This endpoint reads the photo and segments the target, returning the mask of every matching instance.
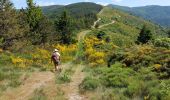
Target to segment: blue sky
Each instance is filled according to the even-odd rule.
[[[170,0],[34,0],[36,3],[37,4],[41,6],[45,6],[50,5],[60,4],[65,5],[77,2],[93,2],[98,3],[104,5],[111,4],[115,4],[124,6],[128,6],[132,7],[137,6],[154,5],[170,6]],[[26,7],[26,3],[25,1],[27,0],[11,0],[14,4],[16,8]]]

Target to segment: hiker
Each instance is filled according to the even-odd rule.
[[[56,48],[53,52],[52,56],[51,57],[51,61],[53,61],[55,69],[55,71],[60,71],[61,69],[60,67],[59,69],[60,59],[60,54],[58,50]]]

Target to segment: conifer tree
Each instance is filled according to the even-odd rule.
[[[60,17],[58,21],[55,22],[56,28],[56,29],[60,34],[60,42],[64,44],[70,44],[72,41],[72,28],[70,16],[69,16],[67,11],[65,10]]]
[[[146,43],[150,41],[153,37],[153,36],[151,32],[146,26],[147,25],[144,25],[140,33],[139,34],[137,41],[139,43],[145,44]]]
[[[22,37],[23,33],[20,27],[22,26],[19,25],[18,18],[18,14],[14,8],[12,3],[8,0],[1,0],[0,3],[0,34],[1,46],[3,49],[7,49],[8,47],[12,45],[13,41],[14,40],[15,40]]]
[[[37,6],[36,5],[33,1],[34,0],[27,0],[27,9],[25,11],[27,18],[27,22],[29,26],[30,30],[29,34],[27,34],[27,37],[31,40],[32,44],[41,44],[42,36],[43,35],[45,34],[41,34],[42,30],[41,31],[40,26],[43,26],[39,24],[41,23],[41,22],[44,18],[41,8]]]

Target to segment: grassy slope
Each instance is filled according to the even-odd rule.
[[[122,10],[123,11],[127,11],[125,12],[131,13],[137,16],[139,16],[148,20],[150,20],[154,22],[163,26],[169,26],[170,24],[169,20],[170,18],[169,16],[170,10],[169,11],[170,7],[168,6],[158,6],[154,5],[141,7],[132,7],[132,8],[124,6],[112,5],[108,5],[111,7]]]
[[[165,31],[160,27],[150,22],[144,20],[140,18],[130,15],[127,13],[122,12],[118,10],[107,7],[105,7],[102,12],[102,13],[97,16],[102,19],[101,20],[99,23],[99,25],[106,24],[112,22],[114,19],[115,23],[107,26],[97,30],[102,31],[109,35],[110,35],[112,41],[119,46],[133,44],[134,42],[137,38],[138,34],[140,31],[143,25],[145,24],[149,27],[156,37],[160,37],[165,36]],[[92,32],[95,33],[96,31]],[[117,41],[118,40],[120,41]]]
[[[152,71],[155,69],[154,66],[161,68],[165,63],[160,61],[168,61],[169,57],[169,53],[167,49],[163,48],[156,48],[152,46],[148,45],[130,45],[133,44],[143,24],[147,24],[151,29],[157,37],[161,37],[165,34],[163,30],[158,26],[144,20],[120,11],[105,7],[102,12],[102,13],[97,16],[103,20],[99,24],[101,25],[112,22],[112,20],[115,20],[115,23],[100,29],[93,30],[86,38],[90,38],[96,36],[97,32],[103,31],[106,35],[111,37],[111,41],[115,44],[121,48],[115,49],[111,49],[110,51],[115,53],[114,59],[113,63],[110,68],[105,66],[97,67],[90,68],[92,67],[87,67],[83,70],[88,73],[87,76],[81,84],[80,87],[81,92],[87,95],[90,100],[169,100],[170,96],[169,88],[167,88],[170,81],[165,79],[160,79],[167,72],[160,72]],[[94,43],[97,41],[92,41],[92,46],[93,50],[88,49],[90,51],[97,50],[106,53],[103,49],[107,49],[107,45],[108,43],[104,43],[104,45],[99,43]],[[126,60],[130,62],[135,62],[131,65],[127,65],[122,61],[126,61]],[[128,46],[128,45],[132,46],[131,49],[126,48],[125,50],[122,46]],[[96,61],[97,54],[94,58]],[[138,71],[134,70],[139,67]],[[120,55],[116,55],[118,51]],[[89,54],[93,56],[93,53]],[[109,55],[113,55],[110,52]],[[146,63],[148,60],[149,64]],[[116,56],[120,58],[117,59]],[[88,45],[90,44],[85,44]]]

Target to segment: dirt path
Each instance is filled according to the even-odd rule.
[[[49,85],[49,83],[54,83],[55,75],[54,73],[50,72],[34,72],[29,78],[25,80],[23,84],[19,87],[11,90],[11,89],[8,90],[4,92],[0,98],[0,100],[26,100],[30,99],[31,95],[33,94],[36,89],[43,87],[47,85]],[[64,84],[63,89],[68,100],[89,100],[83,96],[79,94],[79,86],[85,77],[85,73],[81,70],[85,67],[82,65],[76,65],[77,67],[75,72],[72,77],[72,81],[68,84]],[[93,30],[85,30],[87,31],[83,31],[78,34],[78,40],[79,42],[84,39],[84,38],[88,33],[92,31]],[[101,28],[111,24],[114,24],[115,22],[114,20],[113,22],[99,26],[99,28]],[[93,26],[91,27],[94,28],[95,26],[101,19],[100,18],[96,21],[95,21]],[[68,67],[70,63],[62,65],[64,69]],[[102,13],[102,12],[103,11],[99,12]]]
[[[87,31],[83,31],[78,34],[78,41],[81,42],[79,41],[83,40],[87,33],[88,33],[92,30],[85,30]]]
[[[100,18],[98,18],[98,20],[94,22],[93,26],[91,28],[95,29],[96,24],[102,19]]]
[[[115,23],[115,21],[110,22],[112,23],[105,24],[98,27],[99,28],[100,28],[110,25]]]
[[[54,74],[51,72],[34,72],[21,86],[17,88],[12,90],[7,90],[4,94],[3,92],[3,96],[0,97],[0,100],[28,100],[34,92],[37,89],[48,84],[48,82],[53,81],[54,77]]]
[[[79,86],[85,77],[84,71],[83,73],[82,70],[84,67],[83,65],[77,65],[77,68],[73,76],[72,77],[72,81],[70,83],[66,84],[64,84],[63,89],[63,90],[65,93],[67,99],[70,100],[86,100],[88,99],[83,96],[79,94]]]

